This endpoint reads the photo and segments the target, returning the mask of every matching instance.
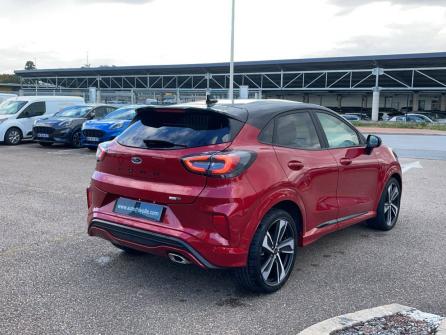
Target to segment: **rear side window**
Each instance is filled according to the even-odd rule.
[[[287,115],[277,118],[276,125],[276,132],[275,141],[277,145],[294,148],[309,149],[320,149],[321,145],[313,122],[310,116],[307,112],[300,112]]]
[[[118,142],[123,145],[133,147],[153,149],[176,149],[198,147],[218,144],[232,141],[241,129],[243,127],[243,123],[239,121],[218,113],[212,112],[192,111],[188,110],[168,111],[161,111],[154,110],[144,112],[136,117],[132,125],[117,138]]]

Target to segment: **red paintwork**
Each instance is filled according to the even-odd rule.
[[[375,216],[380,195],[387,180],[396,173],[401,179],[401,167],[389,148],[382,146],[373,150],[368,156],[363,148],[353,148],[310,151],[276,147],[258,142],[259,129],[246,124],[233,142],[201,148],[192,148],[181,150],[150,150],[125,147],[113,141],[102,161],[98,162],[88,192],[88,218],[89,228],[93,219],[100,219],[177,238],[186,242],[212,264],[218,267],[241,267],[246,265],[247,255],[251,241],[261,219],[273,207],[284,201],[292,202],[299,208],[301,220],[300,245],[306,245],[331,232]],[[183,156],[225,149],[252,150],[258,154],[254,163],[238,177],[230,179],[213,178],[191,173],[185,169],[180,160]],[[161,222],[126,217],[113,213],[113,205],[119,196],[166,205],[166,210]],[[105,230],[94,228],[89,230],[89,234],[107,239],[119,244],[161,255],[174,251],[182,254],[195,264],[204,267],[194,256],[187,252],[170,247],[149,247],[117,239]],[[322,228],[316,228],[322,223],[362,212],[361,216]],[[130,158],[135,155],[143,158],[143,163],[137,166],[130,163]],[[169,196],[180,197],[182,200],[169,200]]]

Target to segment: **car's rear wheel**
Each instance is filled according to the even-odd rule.
[[[254,292],[271,293],[280,289],[288,279],[293,268],[295,260],[297,247],[297,230],[295,222],[288,212],[280,209],[273,209],[264,216],[251,244],[248,256],[247,267],[236,269],[234,274],[237,282],[244,288]]]
[[[23,135],[20,129],[15,127],[8,129],[5,134],[4,141],[7,145],[16,145],[20,143],[23,137]]]
[[[81,146],[81,135],[80,131],[75,131],[72,136],[71,143],[72,147],[76,148],[80,148]]]
[[[44,147],[48,147],[52,146],[53,143],[51,142],[39,142],[40,145]]]
[[[144,252],[134,249],[124,246],[118,244],[112,243],[115,247],[123,251],[128,254],[133,255],[141,255],[145,254]]]
[[[401,186],[398,180],[392,177],[387,183],[383,191],[377,210],[377,216],[374,218],[369,220],[368,223],[369,226],[375,229],[386,231],[393,229],[397,222],[399,216],[401,199]]]

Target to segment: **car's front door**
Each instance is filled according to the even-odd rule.
[[[338,220],[340,224],[356,216],[360,216],[373,211],[376,203],[380,165],[376,157],[374,152],[368,153],[365,147],[365,142],[362,136],[358,134],[355,129],[341,118],[330,113],[322,112],[317,112],[317,116],[326,139],[329,151],[335,159],[339,167],[339,175],[337,193],[339,208]]]
[[[20,114],[17,118],[20,123],[23,132],[23,136],[26,137],[31,136],[33,125],[36,119],[40,118],[45,114],[46,108],[45,102],[33,102],[26,107]]]
[[[318,228],[324,228],[336,221],[338,210],[337,197],[338,167],[334,158],[327,150],[323,150],[321,141],[310,113],[306,111],[297,111],[276,117],[273,143],[277,157],[292,186],[298,193],[305,207],[305,233],[309,235],[316,234]]]

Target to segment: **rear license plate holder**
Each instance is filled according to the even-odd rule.
[[[131,217],[140,218],[153,221],[160,222],[164,213],[165,207],[161,205],[134,200],[126,198],[120,197],[115,203],[113,210],[113,212],[119,214]]]

